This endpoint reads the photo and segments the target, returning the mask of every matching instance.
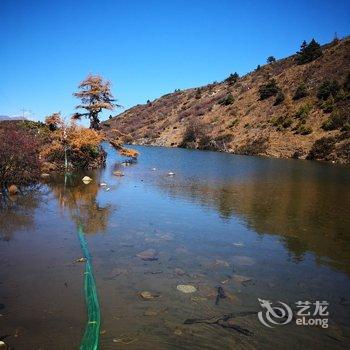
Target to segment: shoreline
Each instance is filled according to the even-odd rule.
[[[345,167],[350,167],[350,163],[340,162],[328,160],[320,159],[294,158],[296,157],[279,156],[263,154],[244,154],[221,150],[212,150],[184,147],[162,145],[154,143],[141,143],[134,142],[130,143],[127,143],[124,145],[129,146],[156,147],[170,149],[178,149],[193,150],[207,152],[223,153],[228,155],[241,156],[255,157],[271,159],[278,160],[276,159],[285,160],[305,161],[313,163],[322,164],[333,165]]]

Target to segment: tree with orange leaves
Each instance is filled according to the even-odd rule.
[[[60,125],[62,124],[62,120],[60,112],[56,112],[50,115],[45,118],[45,124],[48,125],[49,129],[52,131],[53,131],[57,130]]]
[[[82,81],[79,85],[79,91],[73,94],[73,95],[81,100],[81,104],[75,107],[78,109],[84,109],[87,111],[84,113],[75,113],[73,116],[74,119],[79,119],[83,116],[88,117],[90,121],[90,129],[100,130],[100,125],[99,114],[103,109],[112,110],[119,105],[114,104],[115,100],[111,92],[111,85],[109,81],[104,80],[101,76],[97,75],[88,75],[86,79]]]

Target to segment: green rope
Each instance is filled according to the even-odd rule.
[[[79,223],[78,229],[78,233],[80,244],[86,260],[85,264],[84,281],[84,289],[87,308],[88,320],[83,338],[80,345],[80,350],[97,350],[99,347],[100,323],[100,309],[96,286],[93,273],[91,257],[89,251],[86,239],[85,238],[82,225]]]

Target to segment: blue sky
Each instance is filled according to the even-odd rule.
[[[322,44],[332,40],[336,31],[340,38],[350,34],[350,1],[200,1],[152,1],[62,0],[58,1],[28,0],[0,0],[0,115],[19,115],[22,108],[32,111],[34,117],[41,120],[50,113],[60,111],[67,116],[73,113],[76,101],[72,94],[81,80],[89,73],[99,73],[113,83],[113,91],[120,104],[127,108],[156,98],[177,88],[183,89],[222,80],[232,72],[236,71],[242,75],[253,69],[259,64],[264,64],[269,54],[281,59],[297,51],[303,39],[309,40],[313,37]]]

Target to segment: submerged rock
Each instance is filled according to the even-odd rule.
[[[139,339],[138,338],[134,336],[130,336],[124,335],[118,338],[114,338],[113,341],[115,343],[119,343],[127,345],[135,342]]]
[[[195,286],[191,285],[178,285],[177,287],[177,291],[178,290],[183,293],[193,293],[197,291],[197,288]]]
[[[256,263],[255,262],[251,257],[245,256],[237,256],[239,255],[235,256],[234,257],[233,259],[235,264],[243,266],[250,266]]]
[[[183,333],[181,329],[177,327],[176,329],[175,327],[174,334],[174,335],[181,336]]]
[[[153,261],[158,260],[158,257],[155,250],[153,249],[149,249],[144,251],[143,251],[137,254],[138,255],[136,256],[145,261]]]
[[[139,297],[140,295],[141,299],[146,300],[150,300],[155,299],[160,297],[160,294],[158,293],[152,293],[148,291],[143,291],[139,293]]]
[[[144,274],[159,274],[163,273],[163,270],[155,270],[151,271],[145,271]]]
[[[129,272],[128,271],[127,269],[119,268],[113,268],[109,275],[109,278],[112,279],[121,275],[125,275]]]
[[[153,309],[146,309],[143,314],[145,316],[156,316],[158,315],[158,311]]]
[[[234,274],[232,278],[236,283],[241,283],[251,281],[251,278],[246,276],[235,274]]]
[[[8,189],[9,194],[11,195],[15,195],[19,193],[19,190],[17,186],[13,184],[14,185],[10,185]]]
[[[203,302],[207,301],[207,298],[203,297],[196,296],[192,296],[191,299],[191,301],[198,303],[199,302]]]
[[[213,267],[228,267],[230,266],[229,262],[223,260],[217,259],[216,259],[213,264]]]
[[[115,171],[114,170],[113,175],[121,177],[122,176],[124,176],[124,173],[120,171]]]
[[[178,276],[183,276],[188,274],[183,270],[180,268],[175,268],[174,270],[174,274]]]
[[[9,350],[9,347],[5,342],[1,341],[0,342],[0,350]]]

